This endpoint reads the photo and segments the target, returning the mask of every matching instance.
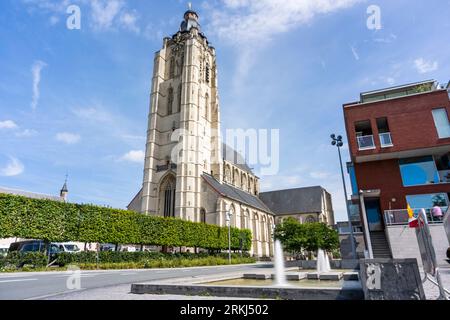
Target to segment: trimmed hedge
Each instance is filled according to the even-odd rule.
[[[175,254],[156,252],[113,252],[109,251],[107,252],[99,252],[99,263],[103,264],[108,263],[135,263],[165,260],[165,261],[176,260],[193,260],[212,258],[228,259],[228,254],[215,254],[211,255],[207,253],[201,253],[197,254],[191,253],[173,253]],[[59,265],[82,264],[96,264],[96,252],[81,252],[77,253],[59,253],[57,261]],[[240,254],[232,254],[232,259],[239,259],[241,258]],[[250,257],[247,253],[242,256],[247,259]]]
[[[22,267],[25,265],[30,265],[36,268],[41,268],[47,266],[47,254],[40,252],[29,252],[23,253],[15,252],[11,252],[4,258],[0,258],[0,270],[8,266],[14,268]]]
[[[179,247],[195,247],[213,250],[228,249],[228,228],[205,224],[186,221],[179,219],[149,216],[135,212],[117,209],[113,209],[91,205],[84,205],[29,198],[12,195],[0,194],[0,238],[18,237],[28,239],[39,239],[54,242],[63,242],[68,241],[131,244]],[[232,227],[231,234],[231,246],[233,250],[240,250],[240,239],[242,239],[243,250],[250,251],[252,239],[250,230],[240,230]]]

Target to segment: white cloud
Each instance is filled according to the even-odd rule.
[[[4,121],[0,121],[0,129],[14,129],[18,128],[17,124],[14,121],[10,120],[6,120]]]
[[[63,13],[70,4],[71,0],[61,0],[57,1],[53,0],[22,0],[22,2],[26,5],[30,6],[32,8],[36,8],[40,10],[54,12],[58,12]]]
[[[221,41],[226,42],[236,47],[240,51],[232,86],[238,91],[257,59],[257,54],[261,47],[267,44],[278,34],[289,32],[300,26],[310,22],[318,15],[330,13],[350,7],[363,0],[287,0],[283,1],[275,0],[221,0],[223,6],[216,7],[205,3],[205,9],[208,10],[209,22],[206,29],[208,33],[215,34]]]
[[[330,173],[321,171],[314,171],[310,173],[310,176],[311,178],[320,180],[323,179],[328,179],[326,178],[330,177]]]
[[[72,113],[79,117],[79,118],[95,122],[113,122],[113,117],[109,112],[105,110],[101,107],[93,107],[89,108],[80,108],[72,109]]]
[[[260,187],[263,192],[277,190],[295,188],[301,187],[306,182],[301,175],[274,175],[272,176],[265,176],[261,177],[261,183]]]
[[[353,46],[351,46],[351,49],[354,57],[356,61],[360,60],[360,58],[358,52],[357,52],[355,47]]]
[[[93,0],[91,3],[91,8],[92,10],[91,15],[94,26],[95,27],[101,30],[109,29],[112,25],[114,20],[119,13],[122,8],[124,4],[122,1],[116,0],[112,0],[108,1],[104,0]]]
[[[22,174],[24,171],[24,166],[17,158],[11,157],[9,162],[5,167],[1,168],[0,169],[0,176],[12,177],[15,176]]]
[[[55,25],[60,21],[59,17],[55,16],[51,16],[49,20],[50,25],[54,26]]]
[[[35,130],[31,129],[25,129],[25,130],[18,132],[15,134],[17,137],[24,138],[31,137],[36,135],[39,133]]]
[[[81,136],[77,134],[67,133],[68,132],[64,132],[62,133],[58,133],[56,136],[56,140],[62,142],[66,144],[74,144],[78,143],[81,139]]]
[[[415,67],[420,74],[423,74],[435,71],[438,69],[438,62],[436,61],[427,61],[423,58],[419,58],[414,61],[414,63]]]
[[[318,15],[329,13],[350,7],[361,1],[359,0],[288,0],[283,1],[275,0],[222,0],[225,8],[212,9],[212,15],[211,28],[221,37],[239,45],[248,44],[248,42],[265,42],[271,39],[277,34],[287,32],[301,25],[309,22]]]
[[[39,87],[41,79],[41,70],[48,65],[45,62],[41,61],[36,61],[33,65],[31,69],[32,74],[33,78],[33,95],[32,99],[31,106],[33,110],[36,109],[39,101],[40,95],[40,89]]]
[[[122,25],[124,28],[137,34],[141,33],[140,32],[140,28],[137,25],[138,16],[134,11],[133,13],[129,12],[124,12],[120,17],[120,21]]]
[[[119,160],[121,161],[125,161],[137,163],[143,163],[145,158],[145,152],[141,150],[131,150],[120,158]]]

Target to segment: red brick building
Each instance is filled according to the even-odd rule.
[[[345,104],[343,108],[350,153],[352,162],[348,164],[348,170],[351,178],[353,191],[352,202],[354,206],[358,206],[364,229],[367,249],[372,256],[379,257],[392,256],[384,232],[387,225],[403,224],[407,222],[406,208],[408,204],[415,210],[426,209],[431,221],[439,222],[439,208],[446,210],[449,205],[450,183],[450,83],[446,87],[438,85],[436,81],[431,80],[397,87],[362,93],[359,101]]]

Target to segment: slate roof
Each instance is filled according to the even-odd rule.
[[[251,194],[232,186],[225,183],[222,184],[212,176],[207,174],[203,174],[202,176],[209,185],[217,192],[223,196],[237,201],[260,210],[268,213],[273,214],[273,212],[265,205],[263,201],[256,196]]]
[[[223,160],[229,161],[230,162],[242,170],[253,174],[252,170],[247,164],[245,160],[242,155],[226,144],[222,142],[222,152]]]
[[[37,199],[47,200],[58,201],[62,202],[63,200],[61,197],[57,196],[48,195],[36,193],[20,190],[11,189],[2,187],[0,187],[0,194],[8,194],[26,197],[28,198]]]
[[[322,212],[322,195],[325,190],[319,186],[311,187],[276,191],[260,193],[260,198],[276,215],[291,214],[314,213],[318,213]]]

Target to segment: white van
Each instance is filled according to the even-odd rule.
[[[55,245],[57,245],[61,252],[74,253],[80,252],[81,251],[77,244],[73,243],[55,243]]]

